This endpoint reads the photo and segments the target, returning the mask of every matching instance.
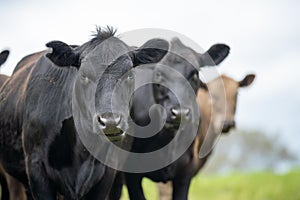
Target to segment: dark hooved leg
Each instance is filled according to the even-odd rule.
[[[107,168],[103,177],[99,183],[93,187],[91,191],[85,196],[85,199],[90,200],[107,200],[109,197],[109,195],[116,173],[115,169]]]
[[[2,174],[1,172],[0,177],[1,193],[1,200],[9,200],[9,192],[7,183],[6,179],[5,174]]]
[[[178,177],[180,178],[175,178],[173,181],[173,200],[187,200],[188,198],[188,192],[190,185],[191,181],[191,177]]]
[[[109,196],[109,200],[120,200],[122,193],[123,182],[124,180],[123,174],[122,172],[118,172],[115,178],[111,191]]]
[[[139,177],[141,176],[135,174],[125,173],[125,177],[126,183],[128,190],[129,196],[131,200],[146,200],[146,199],[143,192],[142,185],[142,177]]]
[[[32,196],[32,195],[31,191],[29,187],[27,189],[25,186],[26,199],[29,200],[34,200]]]

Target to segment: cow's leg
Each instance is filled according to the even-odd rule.
[[[146,200],[146,199],[143,192],[142,185],[142,177],[138,175],[129,173],[125,173],[126,184],[128,189],[129,196],[131,200]]]
[[[45,167],[42,161],[41,156],[31,153],[30,155],[26,155],[26,160],[25,158],[27,173],[28,177],[31,191],[32,193],[33,199],[40,200],[55,200],[56,198],[56,193],[52,186],[51,187],[50,181],[47,176],[45,169]]]
[[[5,175],[6,177],[7,183],[9,190],[9,195],[11,200],[15,199],[16,200],[25,200],[26,198],[25,189],[23,185],[23,184],[13,177],[6,173]]]
[[[159,199],[162,200],[172,200],[172,184],[170,181],[166,183],[157,183],[157,187],[159,192]]]
[[[29,200],[34,200],[34,198],[33,197],[30,189],[29,186],[27,187],[25,187],[26,199]]]
[[[1,170],[0,178],[1,192],[1,200],[9,200],[9,191],[7,182],[4,172],[5,174],[5,172]]]
[[[123,174],[122,172],[118,172],[115,179],[113,184],[112,187],[109,197],[109,200],[119,200],[121,198],[123,183]]]
[[[173,200],[187,200],[188,198],[188,192],[190,185],[192,177],[193,176],[188,176],[182,177],[182,176],[180,177],[176,177],[173,181],[173,192],[172,197],[173,195]]]
[[[103,199],[101,200],[106,200],[109,198],[109,194],[116,174],[116,172],[114,169],[106,168],[105,174],[99,183],[95,185],[85,197],[85,199],[90,200],[98,200]]]

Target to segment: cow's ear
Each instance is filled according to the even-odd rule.
[[[230,50],[230,47],[225,44],[216,44],[212,46],[203,54],[200,54],[200,63],[201,67],[208,66],[213,66],[217,65],[223,61],[228,55]]]
[[[5,64],[5,60],[6,61],[9,54],[9,51],[7,50],[5,50],[1,52],[0,55],[0,67],[4,62]]]
[[[59,41],[52,41],[48,43],[47,42],[46,46],[52,49],[52,52],[46,54],[47,57],[56,65],[60,67],[68,67],[73,66],[77,68],[81,67],[80,66],[80,55],[74,51],[74,49],[70,46],[63,42]]]
[[[250,85],[251,85],[255,78],[255,74],[249,74],[245,76],[244,79],[239,82],[239,86],[242,87],[246,87]]]
[[[169,44],[166,40],[160,39],[152,39],[148,41],[139,48],[133,51],[132,58],[134,66],[140,65],[141,64],[156,63],[160,61],[166,54],[167,53],[169,48]]]

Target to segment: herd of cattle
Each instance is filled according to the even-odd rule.
[[[250,74],[240,81],[236,81],[224,74],[205,84],[199,78],[199,71],[202,67],[219,65],[229,54],[229,47],[224,44],[216,44],[203,53],[199,53],[183,44],[177,37],[169,41],[162,39],[151,39],[140,47],[131,47],[114,35],[115,31],[111,28],[103,29],[99,28],[93,39],[79,46],[69,45],[60,41],[53,41],[46,44],[51,50],[30,54],[18,62],[11,76],[0,75],[0,143],[1,199],[28,199],[52,200],[57,199],[112,199],[120,199],[123,184],[127,184],[130,200],[145,200],[142,183],[144,176],[156,182],[161,182],[159,186],[161,199],[188,200],[188,192],[191,180],[205,164],[211,152],[199,156],[200,150],[206,138],[214,138],[208,143],[213,144],[218,133],[228,133],[235,125],[235,117],[238,89],[251,85],[256,75]],[[152,171],[135,173],[118,171],[97,160],[93,154],[87,150],[78,133],[90,134],[108,141],[117,142],[131,138],[129,146],[130,152],[145,153],[156,151],[173,141],[176,134],[191,134],[183,129],[178,131],[179,126],[190,123],[195,117],[191,104],[196,101],[200,116],[198,130],[191,144],[177,160],[163,168]],[[137,138],[126,134],[132,120],[142,127],[150,123],[149,108],[155,104],[159,104],[165,109],[155,117],[160,122],[165,115],[165,126],[156,134],[147,138]],[[181,105],[172,91],[156,82],[139,88],[132,97],[136,79],[154,79],[158,79],[162,83],[167,83],[175,86],[177,97],[184,99],[185,105]],[[188,81],[192,89],[188,91],[174,74],[168,72],[164,66],[169,66]],[[145,73],[128,73],[132,68],[151,63],[156,64]],[[0,65],[4,63],[9,53],[7,50],[0,53]],[[117,93],[113,93],[115,87],[122,80],[122,87]],[[180,141],[176,141],[179,146],[163,153],[170,154],[180,147]],[[109,108],[114,101],[114,109]],[[170,155],[160,155],[166,158]]]

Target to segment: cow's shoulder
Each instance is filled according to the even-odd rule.
[[[72,93],[74,81],[76,74],[77,70],[72,68],[63,68],[57,67],[51,62],[43,55],[35,64],[29,77],[28,76],[26,91],[24,95],[24,119],[27,120],[23,123],[29,123],[39,129],[44,130],[42,129],[49,130],[55,132],[59,132],[62,127],[63,120],[70,118],[72,115]]]

